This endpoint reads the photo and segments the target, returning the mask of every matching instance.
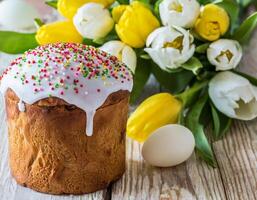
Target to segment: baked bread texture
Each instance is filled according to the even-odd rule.
[[[5,97],[9,136],[9,160],[12,175],[19,184],[30,188],[40,192],[54,194],[79,194],[90,193],[105,188],[112,182],[120,178],[125,170],[125,133],[128,109],[130,89],[125,90],[122,87],[118,90],[111,93],[106,93],[106,97],[103,104],[94,111],[93,122],[92,135],[86,134],[87,130],[88,119],[87,110],[81,108],[74,103],[65,101],[62,95],[53,95],[35,100],[33,103],[24,101],[25,100],[11,83],[4,93]],[[76,98],[76,91],[72,98]]]
[[[32,105],[26,105],[26,112],[20,112],[17,106],[19,99],[12,90],[8,90],[6,94],[6,105],[9,133],[9,149],[11,173],[18,183],[41,192],[56,194],[80,194],[93,192],[106,187],[113,181],[119,178],[125,172],[125,126],[127,118],[128,108],[128,94],[121,91],[110,95],[102,107],[97,110],[94,120],[94,133],[91,137],[87,137],[85,133],[85,126],[86,116],[84,111],[80,109],[54,98],[44,100]]]

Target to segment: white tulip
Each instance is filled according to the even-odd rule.
[[[210,81],[209,88],[209,95],[212,101],[218,110],[227,116],[233,118],[243,120],[251,120],[257,117],[257,88],[251,85],[249,81],[243,77],[228,71],[224,72],[220,72]]]
[[[231,69],[236,68],[240,61],[242,57],[242,49],[240,45],[237,41],[228,39],[220,39],[210,44],[209,48],[207,50],[207,56],[210,63],[216,67],[216,71],[222,71]]]
[[[83,6],[79,8],[73,19],[74,24],[77,30],[83,37],[91,39],[97,39],[105,37],[112,29],[114,25],[114,22],[108,10],[104,8],[105,7],[101,4],[95,3],[88,3]]]
[[[40,16],[36,9],[29,4],[22,0],[6,0],[0,3],[0,25],[7,29],[22,30],[29,29],[35,27],[34,23],[34,19]]]
[[[135,52],[131,47],[120,41],[109,41],[99,48],[104,51],[106,51],[105,52],[117,57],[117,58],[128,66],[133,73],[135,72],[137,61],[136,53]]]
[[[168,25],[170,26],[173,25],[188,28],[190,28],[194,26],[196,20],[199,15],[200,11],[200,4],[196,1],[198,0],[164,0],[160,3],[159,7],[159,11],[161,19],[163,25],[167,26]]]
[[[179,67],[193,56],[195,50],[195,46],[193,43],[193,38],[191,34],[186,30],[182,28],[173,26],[174,27],[170,27],[161,27],[152,32],[148,37],[146,43],[147,48],[144,49],[158,66],[164,70],[168,71],[171,69],[175,69]]]

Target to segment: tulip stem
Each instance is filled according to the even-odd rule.
[[[196,81],[192,87],[177,95],[175,97],[181,100],[182,102],[182,107],[180,115],[178,120],[181,125],[185,124],[185,115],[186,115],[184,111],[186,111],[186,107],[187,109],[195,100],[199,95],[200,91],[208,85],[209,81],[210,80],[207,80],[203,81]]]
[[[183,92],[177,95],[176,94],[176,98],[180,99],[183,103],[183,107],[185,108],[189,105],[191,104],[191,103],[195,98],[198,93],[199,92],[208,85],[209,81],[210,80],[204,80],[206,81],[198,82],[200,81],[195,82],[193,86],[190,88],[189,88]]]

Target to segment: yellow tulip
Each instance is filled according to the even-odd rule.
[[[128,6],[126,5],[120,5],[118,6],[113,8],[112,13],[113,20],[117,23],[118,23],[120,18]]]
[[[201,13],[200,12],[200,16],[197,20],[195,26],[195,30],[198,34],[201,37],[209,41],[214,41],[218,39],[227,32],[228,28],[229,28],[230,20],[228,15],[226,11],[222,8],[214,4],[207,4],[203,9]]]
[[[147,8],[144,4],[137,1],[133,1],[130,5],[121,5],[114,8],[112,12],[112,15],[117,24],[116,25],[116,31],[120,39],[125,43],[132,47],[136,48],[140,48],[144,46],[147,38],[150,33],[154,30],[160,26],[160,24],[156,17],[152,14],[151,10]]]
[[[39,28],[37,32],[36,37],[37,42],[41,45],[49,44],[50,43],[65,42],[82,43],[83,39],[81,35],[79,34],[71,21],[58,21],[60,22],[56,22],[49,24],[44,25]]]
[[[128,120],[127,127],[127,135],[131,138],[141,142],[145,141],[152,132],[161,127],[167,124],[177,123],[178,118],[179,114],[182,108],[182,103],[169,93],[161,93],[152,96],[145,100],[135,111]]]
[[[57,8],[60,13],[65,17],[71,20],[76,13],[77,9],[84,5],[85,4],[91,2],[99,3],[105,5],[103,6],[107,7],[112,4],[113,4],[115,0],[58,0]]]

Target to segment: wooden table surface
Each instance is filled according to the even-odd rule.
[[[213,143],[213,147],[218,164],[218,168],[211,168],[199,159],[195,152],[187,162],[178,166],[170,168],[157,168],[150,166],[143,161],[141,154],[141,145],[127,138],[127,170],[123,177],[118,181],[114,183],[107,189],[90,195],[74,196],[57,196],[38,193],[26,188],[19,186],[11,177],[8,165],[8,151],[7,130],[3,102],[1,98],[0,103],[0,133],[1,137],[0,142],[0,200],[100,200],[104,199],[121,200],[159,200],[177,200],[205,199],[222,200],[228,199],[231,200],[257,200],[257,120],[249,122],[235,122],[230,131],[224,139]],[[257,77],[257,34],[255,34],[246,51],[246,54],[241,65],[241,69],[248,72]],[[158,92],[158,85],[150,85],[144,90],[142,99],[150,94]],[[0,66],[2,66],[3,56],[0,54]],[[5,56],[5,59],[10,59]]]

